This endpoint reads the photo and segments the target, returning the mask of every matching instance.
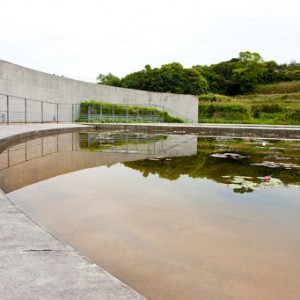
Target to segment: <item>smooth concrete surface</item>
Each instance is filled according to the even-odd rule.
[[[17,65],[0,59],[0,94],[4,94],[9,95],[61,104],[79,104],[84,101],[95,100],[108,103],[134,105],[156,105],[169,109],[174,112],[167,111],[171,114],[178,117],[183,116],[198,123],[198,97],[191,95],[185,95],[144,91],[96,84],[75,80],[52,74],[49,74]],[[11,109],[21,111],[24,107],[24,103],[19,99],[14,99],[11,97]],[[6,113],[6,100],[4,95],[0,99],[0,112]],[[45,105],[44,109],[45,115],[50,114],[52,119],[53,109]],[[38,105],[33,109],[36,114],[40,114],[40,105]],[[71,121],[72,114],[69,112],[70,119],[64,121]]]
[[[10,125],[0,124],[0,151],[9,145],[17,140],[24,138],[38,137],[47,134],[52,134],[57,133],[77,131],[78,129],[83,130],[88,130],[94,128],[94,126],[71,123],[61,124],[51,123],[46,124],[16,124]]]
[[[76,124],[76,123],[72,124],[68,123],[64,124],[59,124],[51,123],[49,124],[19,124],[5,125],[7,124],[0,125],[0,142],[1,142],[6,139],[14,137],[20,137],[20,135],[26,134],[30,134],[35,132],[42,131],[57,130],[61,131],[70,129],[74,129],[90,127],[89,125]]]
[[[56,238],[29,218],[7,198],[5,194],[0,189],[0,300],[55,299],[146,299],[120,281],[83,257],[72,248]],[[0,140],[23,135],[29,132],[33,133],[39,130],[64,130],[77,127],[77,125],[38,125],[0,126]]]

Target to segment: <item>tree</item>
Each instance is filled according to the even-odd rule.
[[[216,73],[211,66],[203,66],[197,65],[192,67],[194,69],[201,74],[204,79],[205,77],[205,79],[207,83],[207,91],[209,91],[211,93],[219,93],[219,87],[218,83],[220,80],[220,76],[217,74]]]
[[[113,86],[120,87],[121,85],[121,80],[116,76],[110,73],[106,74],[108,75],[103,74],[99,74],[97,78],[98,82],[96,83],[101,84]]]
[[[297,62],[293,61],[288,65],[287,72],[288,76],[292,81],[295,80],[300,80],[300,63],[295,63]]]
[[[208,85],[206,80],[197,69],[193,68],[185,68],[180,64],[176,62],[171,63],[163,65],[160,70],[161,77],[163,81],[163,88],[165,92],[177,93],[182,94],[188,94],[199,95],[204,93],[208,90]]]
[[[163,86],[164,92],[175,93],[182,94],[184,93],[183,88],[183,81],[182,83],[183,77],[183,67],[180,63],[174,62],[173,63],[167,64],[161,66],[160,71],[163,82]]]
[[[280,81],[279,78],[278,73],[279,75],[279,68],[278,64],[274,61],[266,61],[268,62],[264,62],[264,71],[262,77],[263,83],[265,84],[269,84],[274,83]]]
[[[190,69],[186,69],[180,64],[174,61],[173,63],[162,65],[161,68],[156,68],[152,69],[150,65],[146,65],[143,70],[126,75],[121,81],[122,87],[143,90],[159,92],[165,92],[183,94],[191,94],[198,95],[206,92],[208,88],[207,82],[205,78],[196,70],[192,68]]]
[[[147,90],[148,85],[147,82],[147,76],[145,71],[144,70],[136,72],[126,75],[121,81],[122,85],[122,87],[134,89],[143,90]]]
[[[238,53],[240,57],[207,66],[196,65],[191,68],[184,68],[178,61],[163,65],[159,68],[152,68],[148,64],[142,70],[126,75],[122,80],[110,73],[106,75],[100,74],[97,78],[100,84],[104,84],[149,91],[199,95],[207,92],[231,95],[243,94],[252,92],[255,85],[272,83],[284,81],[300,80],[300,64],[296,62],[292,62],[289,64],[278,65],[275,61],[264,61],[260,54],[253,52],[247,51]]]
[[[263,74],[265,71],[265,67],[263,63],[264,62],[262,58],[259,54],[254,52],[247,51],[239,53],[239,59],[236,64],[236,68],[232,70],[234,74],[233,78],[240,84],[240,89],[242,93],[248,93],[252,91],[255,85],[260,84],[258,83],[263,83]]]
[[[196,69],[190,68],[188,69],[184,69],[183,74],[183,88],[184,94],[187,94],[198,95],[206,93],[208,90],[208,84],[206,79],[202,76],[200,72],[199,73]]]

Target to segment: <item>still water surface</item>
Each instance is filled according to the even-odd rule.
[[[141,137],[86,134],[73,133],[36,140],[14,147],[0,156],[2,167],[9,160],[10,166],[0,171],[0,185],[9,192],[9,197],[32,218],[96,263],[150,299],[300,299],[300,196],[299,184],[300,142],[216,139],[181,136],[146,136]],[[26,182],[25,177],[35,183],[19,189]],[[22,154],[29,159],[21,159]],[[14,177],[15,187],[11,182]]]

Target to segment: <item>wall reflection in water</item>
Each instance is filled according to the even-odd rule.
[[[187,156],[196,154],[197,150],[197,139],[193,136],[179,136],[177,135],[169,136],[142,134],[110,133],[84,132],[82,133],[70,133],[54,135],[28,141],[12,147],[4,151],[0,155],[0,188],[7,193],[31,184],[63,174],[97,166],[114,164],[120,162],[132,161],[155,157],[162,157]]]

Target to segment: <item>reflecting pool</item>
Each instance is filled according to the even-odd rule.
[[[130,134],[119,132],[92,132],[55,135],[25,142],[6,150],[0,154],[0,185],[13,201],[33,219],[80,252],[149,299],[300,299],[300,294],[300,189],[300,141],[286,141],[198,137],[190,135],[170,135]]]

